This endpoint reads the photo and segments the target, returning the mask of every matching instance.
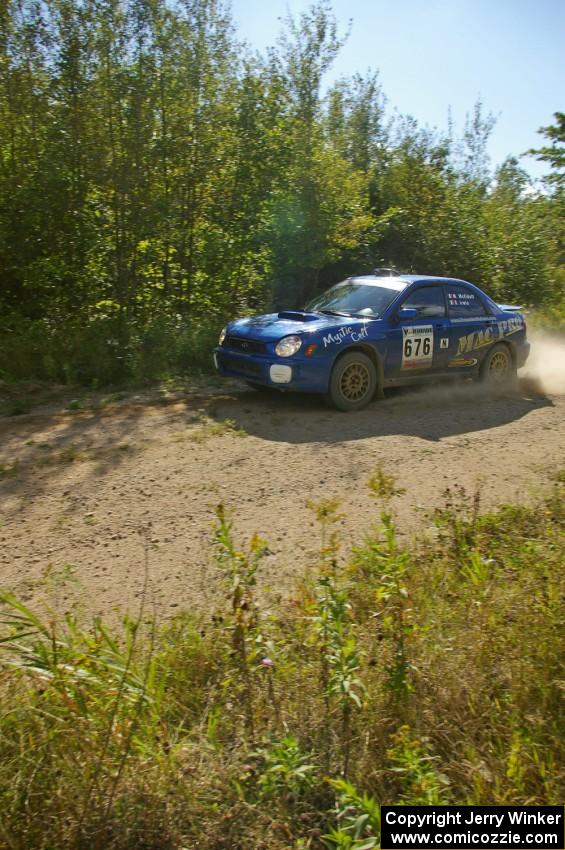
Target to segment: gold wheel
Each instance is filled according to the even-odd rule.
[[[371,382],[369,371],[363,363],[356,362],[348,365],[344,370],[340,378],[339,386],[342,396],[349,402],[359,402],[367,395]]]
[[[509,352],[501,348],[492,354],[488,367],[489,377],[496,382],[504,381],[509,375],[511,368],[511,361]]]

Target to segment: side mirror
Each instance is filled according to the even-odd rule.
[[[418,317],[418,310],[415,308],[402,308],[397,312],[397,317],[399,321],[415,319]]]

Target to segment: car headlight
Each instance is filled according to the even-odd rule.
[[[219,338],[219,345],[222,346],[225,339],[227,331],[227,327],[224,327],[220,333]]]
[[[293,335],[282,338],[277,344],[275,348],[275,353],[281,357],[289,357],[296,353],[300,348],[302,344],[302,340],[300,336],[296,335]]]

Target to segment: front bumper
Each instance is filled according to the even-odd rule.
[[[268,354],[244,354],[219,346],[214,349],[214,364],[219,375],[233,377],[270,387],[295,391],[325,393],[328,387],[328,370],[326,364],[317,359],[310,359],[302,357],[279,358]]]

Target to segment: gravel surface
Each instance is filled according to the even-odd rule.
[[[212,389],[160,397],[145,393],[101,406],[72,410],[50,407],[20,416],[0,418],[0,585],[32,603],[45,600],[61,612],[79,609],[88,615],[137,609],[144,581],[144,552],[147,548],[151,603],[162,617],[181,607],[216,607],[223,593],[213,558],[214,507],[222,500],[233,516],[236,539],[241,545],[256,531],[269,542],[269,553],[262,564],[259,581],[266,604],[272,604],[315,562],[321,535],[307,502],[338,497],[343,517],[340,524],[344,553],[378,520],[380,507],[366,483],[379,466],[406,491],[391,500],[401,537],[432,530],[431,510],[444,502],[445,489],[460,484],[471,498],[478,489],[485,509],[505,501],[530,499],[545,486],[553,473],[565,462],[565,394],[548,394],[532,376],[525,376],[514,392],[495,397],[471,382],[451,388],[393,391],[358,414],[344,414],[326,408],[321,400],[304,396],[258,393],[232,382],[224,390]]]

